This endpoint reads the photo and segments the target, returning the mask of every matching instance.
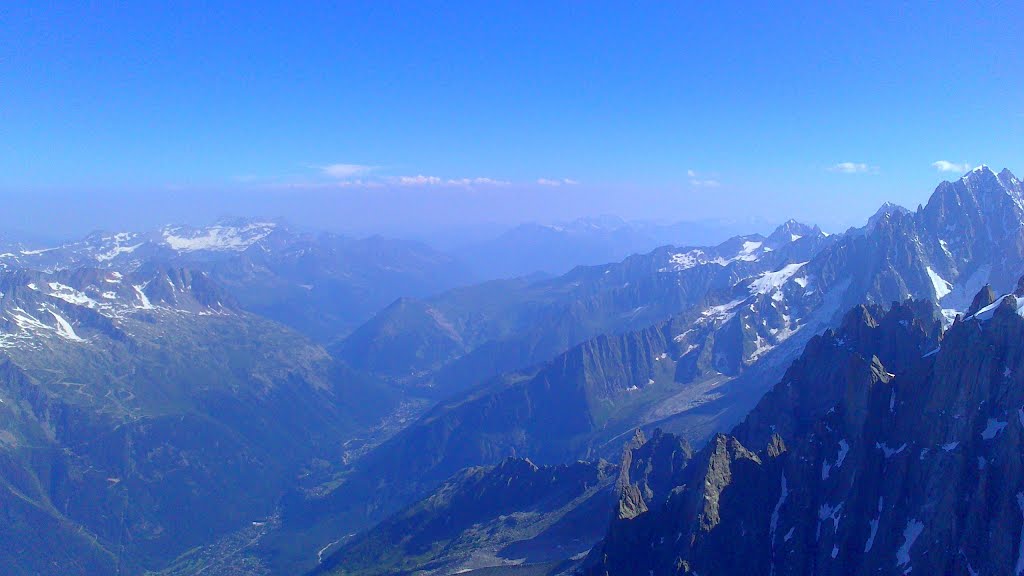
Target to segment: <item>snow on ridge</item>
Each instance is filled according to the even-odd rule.
[[[122,254],[129,254],[133,252],[144,244],[144,242],[140,242],[135,244],[126,246],[119,243],[117,243],[111,248],[107,252],[99,253],[94,256],[96,260],[101,262],[113,260],[118,256]]]
[[[675,271],[679,271],[689,269],[706,262],[701,258],[705,253],[699,249],[695,249],[688,252],[671,254],[669,262]]]
[[[207,250],[227,250],[242,251],[272,233],[276,227],[275,223],[265,222],[258,222],[239,227],[216,225],[190,233],[182,234],[180,228],[165,228],[163,232],[163,242],[172,249],[181,252],[187,252]]]
[[[703,316],[721,320],[724,322],[732,318],[736,314],[733,310],[744,302],[746,300],[740,299],[724,304],[710,307],[702,313]]]
[[[733,260],[756,261],[758,257],[753,253],[763,246],[763,242],[759,241],[744,241],[742,249]]]
[[[770,251],[769,247],[764,247],[762,241],[756,241],[746,240],[735,256],[728,258],[720,256],[713,258],[706,258],[707,254],[701,249],[693,249],[686,252],[674,253],[669,256],[669,263],[672,271],[681,271],[705,264],[715,264],[723,267],[733,262],[741,261],[750,262],[758,261],[759,257],[756,253],[759,249]],[[659,271],[666,271],[666,268]]]
[[[765,294],[773,290],[781,288],[784,284],[804,266],[807,262],[789,264],[777,271],[763,273],[748,286],[752,294]]]
[[[21,250],[19,251],[21,255],[29,256],[42,254],[58,249],[55,247],[51,248],[40,249],[26,250]]]
[[[1012,294],[1008,294],[998,297],[993,303],[978,310],[972,317],[973,318],[980,321],[987,321],[993,317],[996,309],[1002,304],[1006,297]],[[1016,313],[1024,318],[1024,297],[1022,297],[1017,299]]]
[[[49,295],[75,305],[90,307],[94,307],[97,303],[82,292],[76,289],[58,282],[49,282],[48,285],[52,291]]]
[[[47,330],[51,328],[41,321],[40,321],[20,307],[16,307],[11,310],[11,318],[13,319],[20,329],[26,330],[33,329],[38,329]]]

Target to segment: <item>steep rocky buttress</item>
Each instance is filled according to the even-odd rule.
[[[718,435],[679,472],[677,460],[665,455],[645,465],[671,479],[671,488],[660,487],[639,501],[637,484],[626,481],[620,487],[620,508],[603,543],[593,549],[583,573],[594,575],[633,574],[932,574],[1018,574],[1024,567],[1024,459],[1021,452],[1024,416],[1024,288],[999,298],[987,287],[977,294],[967,314],[941,335],[936,311],[931,304],[911,301],[888,308],[861,305],[847,314],[840,328],[814,338],[776,386],[730,435]],[[653,449],[638,441],[627,453],[627,461]],[[672,435],[657,435],[658,444],[671,443]]]

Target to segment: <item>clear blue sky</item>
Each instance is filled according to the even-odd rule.
[[[990,4],[917,3],[868,7],[844,3],[676,3],[374,2],[357,3],[241,3],[211,7],[193,3],[4,3],[0,8],[0,191],[8,202],[0,223],[88,229],[167,220],[207,220],[220,214],[284,216],[312,226],[389,232],[486,221],[548,220],[600,213],[669,220],[726,217],[779,220],[792,216],[835,228],[861,222],[885,199],[916,207],[940,180],[958,177],[959,166],[940,173],[935,161],[1024,170],[1024,50],[1017,34],[1024,12],[1019,3]]]

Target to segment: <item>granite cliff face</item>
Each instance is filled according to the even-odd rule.
[[[969,316],[957,320],[940,338],[935,314],[926,303],[895,304],[888,311],[872,306],[854,308],[838,329],[814,338],[783,378],[730,435],[718,435],[696,455],[669,490],[645,505],[648,510],[614,519],[605,541],[592,551],[585,574],[807,574],[886,573],[1009,574],[1022,570],[1024,495],[1020,444],[1024,428],[1024,320],[1021,316],[1024,290],[996,299],[988,288],[973,300]],[[633,482],[620,492],[623,503],[634,501]],[[676,463],[664,458],[652,466],[673,469]]]

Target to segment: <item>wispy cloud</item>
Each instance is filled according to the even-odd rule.
[[[365,165],[344,163],[335,163],[318,167],[323,175],[333,178],[342,179],[349,179],[353,177],[373,171],[377,167]]]
[[[687,175],[691,186],[699,188],[718,188],[721,184],[719,180],[702,176],[692,169],[687,169]]]
[[[501,186],[510,185],[509,181],[485,177],[477,177],[475,178],[470,178],[450,179],[445,182],[449,185],[456,185],[469,186],[473,185],[494,186]]]
[[[265,185],[268,189],[293,190],[322,190],[345,189],[375,189],[384,188],[385,184],[378,180],[350,179],[352,180],[304,181],[296,181],[272,182]]]
[[[573,179],[567,178],[555,179],[541,178],[536,179],[536,184],[543,186],[551,186],[555,187],[565,185],[570,186],[578,184],[578,181]]]
[[[443,178],[436,176],[429,176],[420,174],[413,176],[400,176],[390,179],[393,183],[402,186],[459,186],[463,187],[484,186],[503,186],[511,183],[507,181],[485,177],[463,178]]]
[[[828,170],[832,172],[847,174],[856,174],[876,171],[878,168],[872,167],[865,163],[855,162],[841,162],[829,167]]]
[[[956,163],[943,160],[939,160],[931,164],[937,171],[942,172],[963,173],[967,172],[971,169],[971,165],[968,163]]]
[[[311,181],[303,181],[277,184],[277,187],[308,189],[413,187],[453,187],[472,188],[497,187],[511,185],[511,181],[488,177],[444,177],[424,174],[406,175],[389,175],[379,166],[345,163],[335,163],[327,165],[309,165],[310,169],[317,171],[322,178]],[[566,184],[575,184],[575,180],[563,179],[558,182]]]
[[[435,176],[415,175],[417,176],[399,176],[395,181],[399,184],[405,186],[414,186],[437,185],[442,184],[442,179]]]

